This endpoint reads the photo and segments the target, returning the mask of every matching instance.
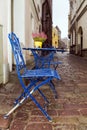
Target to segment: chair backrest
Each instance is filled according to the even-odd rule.
[[[19,40],[16,35],[12,32],[13,33],[8,34],[8,37],[10,41],[12,48],[13,53],[15,58],[16,63],[16,67],[18,68],[16,68],[19,73],[22,69],[26,69],[26,67],[23,56],[21,48],[19,41]]]
[[[55,52],[53,51],[49,53],[49,54],[45,56],[41,56],[33,50],[32,51],[32,52],[34,56],[35,61],[35,65],[36,69],[45,68],[50,68],[50,64],[53,59],[54,55]]]

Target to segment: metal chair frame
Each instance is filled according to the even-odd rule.
[[[49,103],[48,99],[46,97],[40,89],[42,87],[46,84],[49,84],[50,87],[53,91],[56,97],[57,95],[54,84],[53,85],[52,79],[55,78],[59,80],[60,80],[60,76],[59,75],[56,71],[56,70],[46,68],[44,69],[40,69],[28,70],[25,64],[21,48],[19,40],[16,35],[13,32],[9,34],[8,37],[10,41],[12,49],[16,63],[16,69],[19,80],[21,85],[23,89],[23,93],[15,100],[15,105],[8,113],[4,115],[4,118],[6,118],[17,108],[23,103],[26,99],[31,98],[33,102],[34,102],[44,115],[49,121],[52,121],[51,117],[49,116],[47,112],[39,103],[35,98],[33,95],[34,92],[38,90],[40,94],[43,98],[46,103]],[[24,79],[29,79],[30,83],[26,86],[23,80]]]
[[[53,69],[55,69],[56,70],[59,64],[63,64],[62,63],[60,60],[59,62],[57,58],[55,62],[55,56],[54,56],[56,52],[57,51],[52,51],[46,56],[39,56],[38,52],[37,54],[34,50],[32,50],[33,56],[34,54],[35,64],[35,68],[38,68],[36,69],[41,68],[52,68],[53,65]]]
[[[37,69],[44,68],[50,68],[54,67],[52,68],[56,70],[59,64],[63,64],[62,63],[61,61],[58,61],[58,57],[57,56],[55,61],[55,57],[56,49],[54,48],[22,48],[25,50],[31,50],[34,57],[35,64],[35,68]],[[45,56],[42,55],[41,52],[45,51],[43,50],[48,51],[49,51],[49,54]],[[60,50],[57,51],[62,52],[61,48]]]

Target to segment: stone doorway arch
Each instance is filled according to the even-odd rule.
[[[79,55],[82,56],[83,43],[83,30],[81,26],[80,26],[78,30],[78,47]]]

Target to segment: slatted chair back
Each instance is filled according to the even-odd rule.
[[[23,68],[25,72],[26,68],[26,66],[24,60],[22,52],[20,45],[19,40],[13,32],[9,34],[8,37],[10,41],[14,55],[16,63],[16,68],[19,75],[20,73],[20,72]]]
[[[53,51],[48,54],[49,55],[43,56],[39,56],[38,52],[37,54],[33,49],[32,51],[35,61],[35,68],[38,69],[43,68],[41,69],[46,68],[50,68],[51,60],[52,62],[55,52]]]

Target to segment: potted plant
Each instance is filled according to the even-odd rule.
[[[32,33],[32,35],[34,42],[35,47],[37,47],[41,48],[42,47],[42,43],[47,39],[47,35],[43,32],[39,33]]]

